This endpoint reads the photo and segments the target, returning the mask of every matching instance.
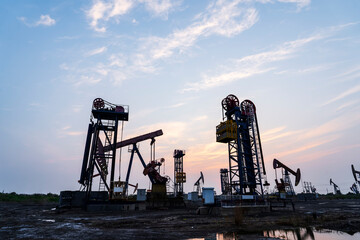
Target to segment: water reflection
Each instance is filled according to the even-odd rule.
[[[312,228],[308,227],[310,228],[295,229],[287,230],[280,230],[264,231],[264,237],[269,237],[281,239],[306,240],[315,240],[315,236],[313,231]]]
[[[329,230],[318,230],[308,227],[310,228],[303,228],[284,230],[277,230],[265,231],[261,234],[249,234],[227,233],[219,233],[207,236],[206,238],[194,238],[188,240],[238,240],[243,239],[250,240],[360,240],[360,233],[356,233],[352,235],[342,232],[335,231]]]

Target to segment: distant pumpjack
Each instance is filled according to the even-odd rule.
[[[291,195],[291,196],[295,195],[295,193],[289,174],[290,173],[295,176],[295,186],[296,186],[300,183],[301,173],[299,167],[296,172],[291,169],[277,159],[273,159],[273,168],[275,169],[275,173],[277,176],[276,171],[277,168],[282,168],[282,177],[280,180],[280,184],[278,181],[276,176],[275,183],[276,181],[276,186],[279,192],[286,192],[287,195]]]
[[[359,194],[359,190],[357,185],[358,184],[354,183],[353,184],[350,188],[351,191],[355,194]]]
[[[234,95],[231,94],[222,100],[223,120],[227,120],[220,123],[216,128],[216,141],[219,142],[228,144],[229,167],[229,178],[230,194],[246,195],[258,195],[263,196],[264,192],[263,187],[267,183],[266,178],[266,174],[264,162],[256,113],[256,108],[253,102],[249,100],[244,100],[240,105],[238,98]],[[263,185],[263,179],[266,183]]]
[[[351,164],[352,171],[355,181],[355,183],[350,188],[355,194],[359,194],[360,180],[360,171],[355,170],[354,166],[352,165]]]
[[[334,183],[330,177],[330,185],[333,185],[334,190],[334,194],[337,195],[341,195],[341,193],[340,189],[337,184]]]
[[[194,187],[195,191],[199,194],[197,195],[200,195],[202,194],[202,190],[201,187],[204,183],[204,177],[202,172],[200,172],[200,176],[198,180],[195,182]]]
[[[174,160],[174,197],[183,195],[183,185],[186,181],[186,173],[184,172],[183,165],[183,158],[185,155],[185,150],[176,150],[178,149],[174,150],[174,156],[173,154]]]
[[[313,183],[304,181],[303,184],[304,184],[304,188],[303,192],[306,193],[316,193],[316,189],[314,185],[311,184]]]

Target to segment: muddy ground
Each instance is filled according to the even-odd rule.
[[[196,215],[196,209],[172,209],[137,211],[111,213],[107,212],[99,213],[92,213],[79,210],[71,210],[60,212],[55,210],[56,204],[6,203],[0,201],[0,239],[184,239],[199,238],[216,239],[216,233],[232,234],[237,233],[237,239],[266,239],[263,231],[274,229],[288,229],[300,227],[313,227],[317,229],[331,229],[351,233],[360,232],[360,199],[353,200],[322,200],[303,202],[295,202],[295,212],[281,208],[272,212],[257,214],[232,216]],[[236,239],[228,238],[223,239]]]

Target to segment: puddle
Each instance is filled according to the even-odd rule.
[[[357,233],[353,235],[351,235],[347,233],[337,231],[327,230],[315,230],[311,228],[300,228],[302,229],[282,230],[268,231],[264,231],[264,237],[266,237],[262,239],[270,239],[293,240],[353,240],[360,239],[360,233]]]
[[[360,240],[360,233],[356,233],[352,235],[342,232],[330,230],[317,230],[310,228],[299,228],[301,229],[282,230],[278,230],[264,231],[263,234],[257,234],[248,235],[244,234],[228,233],[219,233],[212,235],[207,236],[209,237],[203,238],[192,238],[187,240],[235,240],[242,239],[265,240]]]
[[[55,223],[55,219],[38,219],[41,221],[46,222]]]

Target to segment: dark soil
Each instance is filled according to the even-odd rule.
[[[295,212],[284,209],[279,209],[272,212],[240,216],[232,216],[196,215],[196,209],[172,209],[120,212],[112,213],[108,212],[96,213],[83,211],[79,209],[72,209],[59,213],[55,208],[57,204],[49,203],[14,203],[0,202],[0,239],[180,239],[203,238],[216,239],[216,233],[222,233],[230,235],[236,234],[237,239],[264,239],[264,231],[268,230],[285,229],[304,227],[312,227],[316,229],[331,229],[351,233],[360,232],[360,199],[341,199],[339,200],[322,200],[303,202],[295,202]],[[228,238],[223,239],[235,239],[235,238]]]

